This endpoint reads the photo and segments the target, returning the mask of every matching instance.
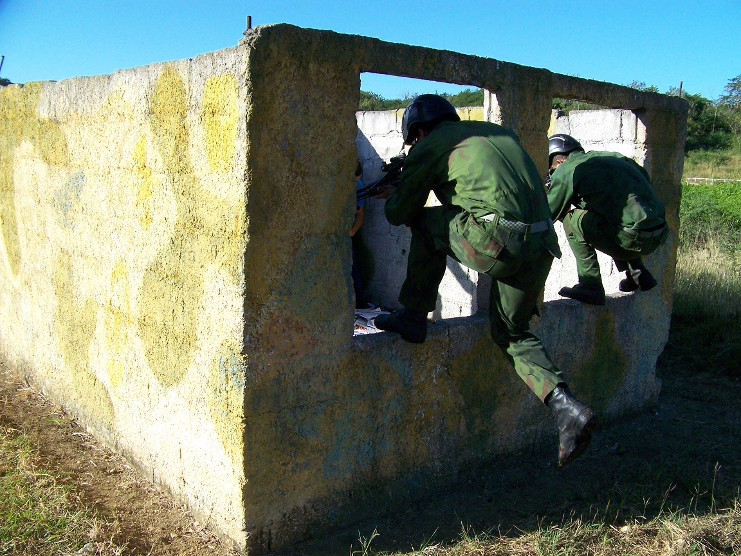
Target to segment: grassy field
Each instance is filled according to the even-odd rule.
[[[663,405],[653,413],[609,427],[602,433],[594,455],[586,455],[564,473],[536,462],[512,461],[513,474],[527,478],[497,491],[499,477],[485,476],[450,500],[433,501],[439,508],[462,504],[457,535],[436,528],[434,517],[412,533],[410,542],[399,542],[374,528],[359,529],[344,554],[383,554],[440,556],[477,555],[722,555],[741,554],[741,308],[741,184],[684,185],[673,319],[668,344],[656,367],[664,382]],[[147,552],[135,551],[115,520],[101,516],[79,496],[80,485],[70,481],[64,470],[46,466],[40,446],[29,441],[24,432],[0,422],[0,554],[49,555],[84,554],[172,554],[154,547]],[[504,517],[483,516],[479,508],[486,504],[505,508]],[[409,508],[415,519],[428,509]],[[389,520],[401,522],[409,516],[392,516]],[[412,547],[399,552],[400,544]]]
[[[683,176],[687,178],[700,177],[704,178],[741,180],[741,151],[737,150],[727,150],[725,151],[693,151],[687,154],[684,164]]]

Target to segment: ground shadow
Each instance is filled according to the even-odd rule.
[[[556,435],[551,444],[538,446],[529,451],[501,457],[466,470],[443,492],[433,498],[409,506],[402,512],[390,513],[375,520],[355,524],[327,538],[308,542],[276,554],[296,556],[306,554],[347,555],[354,549],[362,553],[361,539],[369,539],[377,532],[371,544],[371,553],[419,550],[427,545],[454,543],[465,529],[468,534],[490,533],[514,536],[543,527],[558,526],[575,518],[619,525],[647,520],[663,512],[679,509],[695,514],[704,513],[713,508],[730,507],[738,497],[741,474],[737,441],[741,433],[741,381],[736,377],[708,375],[689,375],[678,371],[666,356],[659,359],[658,372],[664,383],[657,405],[640,414],[614,420],[599,429],[587,453],[568,467],[556,468]]]

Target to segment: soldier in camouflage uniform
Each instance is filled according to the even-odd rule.
[[[640,258],[651,253],[665,240],[668,231],[663,204],[653,192],[647,172],[633,160],[615,152],[592,151],[585,153],[580,143],[569,135],[557,134],[549,137],[550,184],[547,195],[553,221],[562,220],[570,246],[576,257],[578,282],[575,286],[562,288],[558,294],[592,304],[605,305],[605,298],[596,251],[602,251],[612,257],[618,270],[626,272],[626,278],[619,283],[620,291],[651,290],[657,283]]]
[[[412,145],[405,162],[398,186],[386,194],[385,215],[392,225],[408,225],[412,233],[406,278],[398,297],[403,309],[375,318],[377,328],[399,333],[406,341],[422,343],[427,334],[427,313],[435,309],[439,285],[445,272],[447,256],[493,278],[490,297],[490,323],[492,338],[504,351],[515,370],[528,386],[555,414],[560,434],[559,465],[566,465],[587,448],[596,419],[594,412],[571,394],[560,371],[551,360],[540,341],[528,328],[554,257],[560,254],[544,190],[535,166],[512,131],[490,122],[460,121],[455,109],[448,101],[437,95],[420,95],[406,107],[402,123],[404,142]],[[442,206],[425,207],[430,191],[434,191]]]

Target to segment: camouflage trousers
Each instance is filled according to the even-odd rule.
[[[644,268],[642,257],[655,251],[664,241],[668,232],[667,225],[645,238],[639,232],[624,229],[609,222],[597,212],[580,209],[574,209],[564,216],[563,223],[568,241],[576,259],[579,282],[586,285],[602,285],[600,270],[596,250],[600,251],[612,257],[619,272]]]
[[[490,294],[489,317],[492,338],[503,351],[516,372],[533,392],[543,401],[564,379],[562,373],[551,360],[540,340],[529,329],[530,320],[537,312],[537,307],[553,258],[537,233],[526,239],[520,234],[508,230],[498,237],[504,245],[494,264],[486,273],[493,278]],[[446,269],[448,256],[464,264],[454,253],[461,252],[459,245],[450,245],[458,239],[453,229],[461,209],[445,207],[430,207],[422,210],[410,225],[412,234],[406,277],[399,296],[400,303],[411,310],[428,313],[434,310],[437,302],[438,288]]]

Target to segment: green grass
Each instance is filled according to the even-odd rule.
[[[685,158],[683,174],[685,178],[700,178],[723,179],[741,180],[741,152],[737,149],[731,149],[722,151],[704,151],[700,150],[687,153]]]
[[[0,554],[20,554],[49,555],[75,553],[87,544],[88,548],[95,547],[95,554],[119,554],[110,543],[93,542],[100,532],[100,522],[91,511],[78,500],[73,487],[60,482],[59,474],[39,467],[36,462],[38,455],[22,432],[3,426],[0,430]]]
[[[741,247],[741,182],[726,181],[713,184],[682,184],[682,197],[680,209],[680,247],[691,251],[695,249],[718,248],[729,253],[737,252]]]
[[[696,370],[711,369],[716,373],[741,375],[739,371],[741,356],[741,183],[726,182],[714,185],[696,185],[684,184],[680,213],[680,232],[675,281],[672,331],[675,355]]]

